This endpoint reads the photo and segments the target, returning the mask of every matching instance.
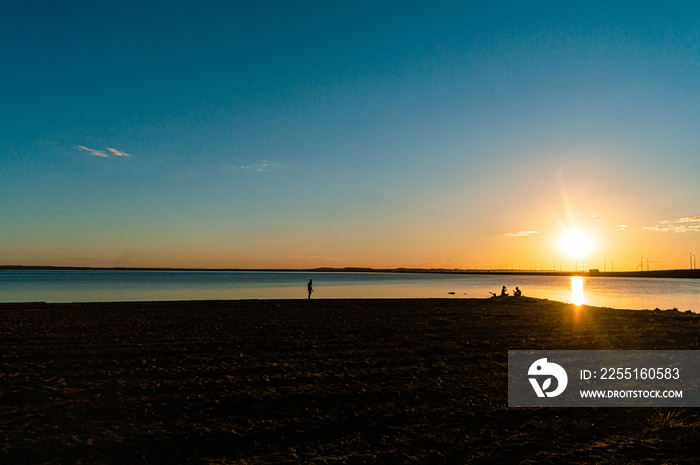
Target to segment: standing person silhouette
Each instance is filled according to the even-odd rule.
[[[312,279],[310,279],[307,286],[308,292],[308,299],[310,299],[313,292],[312,281]]]

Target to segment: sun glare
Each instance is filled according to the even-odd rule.
[[[576,229],[565,231],[560,240],[561,251],[572,258],[584,258],[591,252],[594,246],[594,242],[590,235],[583,231]]]
[[[583,278],[580,276],[571,276],[571,296],[570,300],[574,305],[579,306],[583,305],[584,301]]]

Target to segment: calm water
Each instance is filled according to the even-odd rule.
[[[504,284],[510,292],[517,285],[528,296],[588,305],[636,309],[674,308],[700,312],[700,280],[688,279],[666,279],[489,275],[412,274],[394,273],[318,273],[296,272],[203,272],[181,271],[85,271],[0,270],[0,302],[24,302],[31,301],[64,302],[163,300],[301,298],[306,298],[306,284],[310,278],[314,281],[314,298],[399,298],[422,297],[432,298],[489,297],[489,291],[498,292]]]

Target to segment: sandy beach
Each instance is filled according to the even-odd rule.
[[[507,351],[515,349],[700,349],[700,315],[675,311],[632,311],[585,307],[523,297],[502,299],[277,300],[55,304],[0,304],[0,462],[9,464],[44,463],[194,463],[202,464],[381,463],[631,464],[636,463],[698,464],[696,449],[700,436],[700,412],[696,409],[610,408],[507,408]]]

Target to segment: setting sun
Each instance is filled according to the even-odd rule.
[[[594,242],[591,236],[584,231],[576,229],[565,231],[560,240],[560,246],[562,251],[567,255],[573,258],[582,258],[587,256],[592,250],[594,246]]]

